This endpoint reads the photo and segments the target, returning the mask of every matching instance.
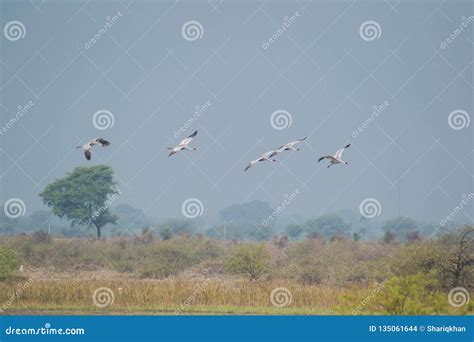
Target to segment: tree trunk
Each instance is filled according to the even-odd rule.
[[[101,236],[101,226],[100,226],[96,224],[95,224],[97,232],[97,240],[100,240]]]

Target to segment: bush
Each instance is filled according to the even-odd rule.
[[[143,227],[141,234],[139,235],[135,235],[135,239],[134,237],[136,243],[147,244],[149,244],[153,242],[154,240],[153,230],[152,232],[149,227],[145,227],[144,229]]]
[[[423,315],[437,313],[446,309],[447,305],[445,296],[439,292],[433,290],[436,286],[436,281],[432,278],[426,276],[422,274],[418,274],[404,277],[393,277],[385,282],[385,287],[380,296],[375,301],[375,306],[380,306],[388,315]]]
[[[175,246],[165,245],[153,249],[152,255],[144,266],[141,275],[142,277],[163,278],[173,275],[175,275],[180,271],[193,264],[193,262],[188,252],[180,248],[176,248]]]
[[[350,313],[354,315],[369,314],[410,315],[421,315],[444,314],[451,312],[453,308],[449,304],[447,298],[447,294],[440,291],[436,291],[437,284],[434,278],[421,274],[397,277],[392,277],[382,282],[376,282],[369,287],[365,293],[360,293],[356,291],[350,291],[343,296],[341,305],[337,310],[342,314],[346,314]]]
[[[270,254],[269,250],[266,246],[259,244],[246,244],[238,247],[226,261],[224,267],[226,271],[232,274],[244,275],[251,280],[255,280],[267,274],[270,268]]]
[[[400,245],[389,259],[389,267],[394,274],[400,276],[414,275],[420,273],[427,275],[431,275],[438,280],[437,285],[437,289],[447,291],[453,287],[460,286],[466,287],[474,282],[474,245],[472,239],[469,234],[472,234],[470,229],[467,228],[444,236],[438,240],[423,242],[413,242],[407,245]]]
[[[173,236],[172,229],[168,227],[165,227],[161,229],[159,233],[160,237],[164,240],[170,240],[172,237]]]
[[[14,252],[7,248],[2,246],[0,246],[0,281],[6,280],[10,277],[12,272],[19,267],[20,263],[19,259],[18,258]]]
[[[31,238],[34,243],[38,243],[39,244],[43,243],[46,244],[51,243],[51,236],[47,233],[43,231],[37,231],[33,233]]]

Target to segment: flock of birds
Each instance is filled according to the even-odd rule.
[[[287,143],[274,150],[269,151],[264,153],[258,158],[250,161],[244,170],[245,172],[260,162],[266,161],[277,162],[277,160],[273,158],[284,151],[301,151],[296,146],[306,140],[306,137],[301,139]],[[102,138],[95,138],[81,146],[76,146],[83,149],[86,160],[91,160],[92,154],[92,147],[99,145],[103,147],[110,147],[110,142]],[[197,130],[184,139],[175,147],[167,147],[170,150],[169,157],[179,152],[186,150],[190,150],[194,151],[198,148],[190,147],[189,145],[197,135]],[[328,168],[337,164],[349,164],[342,159],[343,152],[351,145],[349,143],[345,146],[337,150],[334,155],[329,155],[323,156],[318,159],[318,163],[326,158],[329,162]]]

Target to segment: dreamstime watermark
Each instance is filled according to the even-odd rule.
[[[290,291],[287,288],[283,287],[280,287],[273,289],[270,295],[270,300],[273,306],[280,308],[286,307],[287,306],[291,304],[292,300],[292,295]]]
[[[184,23],[181,30],[182,36],[185,40],[190,41],[194,41],[200,39],[202,39],[204,32],[203,26],[202,26],[200,22],[193,20],[192,21],[188,21]]]
[[[30,328],[32,327],[25,328],[21,328],[9,326],[9,327],[5,329],[5,334],[8,335],[85,335],[85,328],[53,328],[50,323],[44,323],[44,327],[36,328]]]
[[[192,294],[183,301],[178,309],[175,310],[175,315],[180,315],[184,310],[185,312],[186,308],[193,304],[198,303],[198,297],[205,289],[209,284],[207,281],[203,281],[205,282],[200,283],[194,290]]]
[[[374,105],[372,114],[361,124],[352,132],[352,136],[354,139],[356,138],[379,117],[379,115],[383,113],[390,104],[387,100],[380,105]]]
[[[285,16],[283,19],[282,25],[278,28],[274,34],[269,37],[266,41],[262,43],[262,48],[266,50],[270,47],[270,45],[277,41],[286,31],[297,19],[300,15],[300,14],[297,10],[295,13],[289,16]]]
[[[287,111],[282,109],[278,109],[271,114],[270,119],[270,123],[273,128],[277,130],[283,130],[292,126],[292,115]]]
[[[94,290],[92,298],[94,305],[95,305],[100,308],[104,308],[113,304],[114,302],[115,296],[113,290],[107,287],[101,287]]]
[[[10,198],[5,202],[3,207],[5,215],[9,218],[14,219],[18,218],[25,215],[26,211],[26,206],[23,200],[19,198]]]
[[[30,278],[25,282],[15,289],[13,295],[11,295],[9,299],[4,303],[0,309],[0,313],[1,313],[8,309],[26,290],[33,282],[34,281]]]
[[[468,304],[470,300],[470,296],[468,291],[466,288],[462,287],[456,287],[452,289],[451,289],[448,294],[448,301],[451,306],[458,308]]]
[[[11,21],[5,24],[4,29],[4,35],[7,40],[12,41],[17,41],[24,38],[26,34],[26,29],[23,23],[19,21],[15,20],[16,21]]]
[[[105,130],[114,126],[115,120],[114,116],[110,111],[103,109],[94,113],[92,118],[92,122],[94,127],[99,130]]]
[[[34,106],[34,102],[33,101],[29,101],[24,105],[18,105],[16,114],[6,123],[4,125],[0,130],[0,135],[3,135],[7,133],[24,115]]]
[[[122,193],[120,189],[118,189],[117,192],[108,197],[103,206],[99,207],[91,216],[87,222],[87,226],[92,226],[97,219],[102,216],[103,213],[110,207],[112,203],[118,199],[118,198]]]
[[[467,18],[463,16],[461,19],[462,21],[460,25],[443,41],[440,44],[440,48],[444,50],[447,46],[455,40],[464,30],[466,28],[474,21],[474,16],[470,16]]]
[[[357,307],[353,309],[352,314],[355,315],[360,315],[365,307],[377,296],[377,294],[381,292],[384,288],[387,280],[382,281],[384,282],[379,283],[361,303]]]
[[[469,114],[464,110],[459,109],[452,111],[448,116],[448,125],[454,130],[461,130],[461,129],[469,127],[470,123],[470,118]]]
[[[280,213],[284,211],[291,202],[293,202],[300,193],[299,189],[295,189],[290,195],[286,194],[285,193],[283,202],[273,211],[271,215],[268,216],[268,218],[263,219],[261,223],[263,227],[267,227],[268,226],[270,222],[274,221]]]
[[[186,132],[188,128],[192,126],[209,108],[212,104],[211,100],[207,100],[207,102],[202,105],[197,105],[194,112],[190,118],[181,126],[174,132],[174,136],[177,140],[182,134]]]
[[[362,39],[366,41],[372,41],[380,38],[381,36],[382,30],[379,24],[375,21],[369,20],[370,21],[366,21],[360,25],[359,30],[359,34]]]
[[[365,218],[370,219],[380,215],[382,210],[382,208],[381,204],[377,199],[373,198],[366,198],[360,203],[359,208],[360,215]]]
[[[202,202],[199,199],[195,198],[187,198],[182,204],[182,208],[181,206],[182,213],[186,218],[193,219],[199,216],[202,216],[204,211],[204,207]]]
[[[119,10],[116,14],[111,17],[109,16],[106,17],[106,21],[102,28],[88,41],[84,44],[84,49],[89,49],[107,33],[119,20],[123,15]]]
[[[442,227],[446,227],[448,223],[449,222],[461,211],[474,199],[474,193],[470,192],[472,193],[467,194],[463,194],[461,195],[462,199],[456,207],[445,217],[440,221],[440,226]]]

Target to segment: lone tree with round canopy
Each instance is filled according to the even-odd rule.
[[[105,165],[96,165],[98,166],[86,167],[82,166],[76,168],[66,176],[51,183],[39,194],[45,204],[52,209],[53,214],[71,221],[71,226],[79,225],[88,227],[95,226],[97,233],[97,239],[101,239],[101,228],[109,223],[114,224],[118,218],[109,211],[109,207],[110,203],[119,192],[116,187],[116,183],[113,178],[113,169]]]

